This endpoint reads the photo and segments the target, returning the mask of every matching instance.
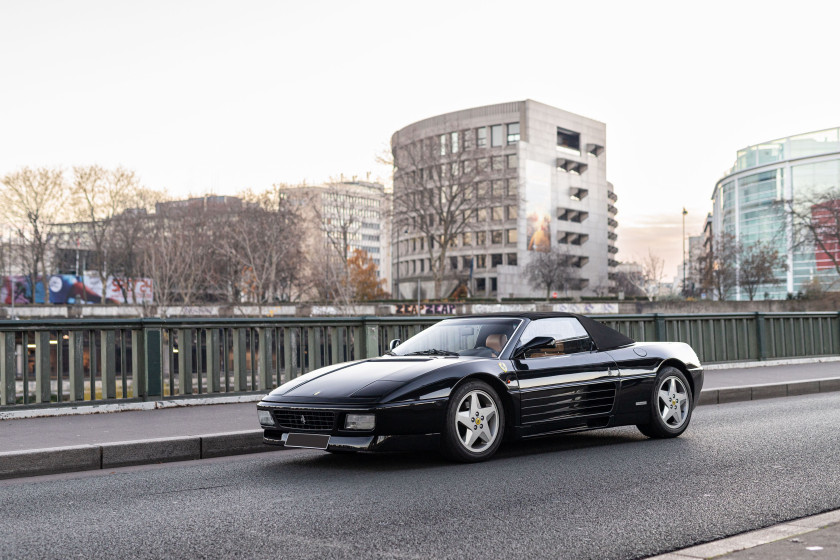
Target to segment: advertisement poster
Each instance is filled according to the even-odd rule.
[[[528,160],[526,164],[526,219],[527,251],[549,251],[551,247],[551,237],[550,230],[551,216],[550,212],[551,202],[550,182],[551,178],[551,168],[544,164]]]
[[[12,294],[14,294],[14,305],[32,303],[32,289],[29,276],[16,275],[14,276],[2,276],[2,285],[0,285],[0,301],[7,305],[12,305]],[[44,303],[44,289],[39,277],[35,287],[35,303]]]
[[[56,304],[94,304],[102,302],[103,292],[102,282],[96,273],[90,273],[82,277],[71,275],[54,275],[50,277],[49,287],[50,291],[50,302]],[[129,279],[109,277],[105,287],[105,303],[128,304],[153,304],[152,280],[147,278]],[[123,288],[128,297],[128,302],[123,294]]]

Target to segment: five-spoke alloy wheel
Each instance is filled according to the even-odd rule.
[[[446,455],[454,459],[470,462],[479,461],[489,458],[499,447],[504,431],[504,410],[498,395],[494,389],[484,382],[475,380],[463,384],[451,395],[446,417],[446,425],[443,437],[443,450]]]
[[[665,367],[660,371],[655,383],[650,405],[650,422],[637,426],[642,433],[653,438],[662,438],[675,437],[681,434],[688,426],[692,411],[693,397],[691,388],[684,374],[679,370],[673,367]]]

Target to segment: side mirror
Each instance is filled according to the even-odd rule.
[[[389,351],[393,351],[395,348],[401,344],[401,340],[399,339],[394,339],[390,341],[389,346]]]
[[[551,337],[536,337],[531,340],[514,351],[512,358],[515,359],[521,359],[528,351],[544,348],[553,348],[555,344],[555,339]]]

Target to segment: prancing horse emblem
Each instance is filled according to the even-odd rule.
[[[306,423],[305,415],[304,417],[303,415],[300,417],[301,423],[305,425]]]

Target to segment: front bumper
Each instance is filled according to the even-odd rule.
[[[436,433],[431,434],[409,435],[397,435],[339,436],[331,435],[326,451],[338,452],[392,452],[429,450],[436,449],[440,442],[440,434]],[[270,429],[265,429],[263,442],[270,445],[285,446],[289,433]]]
[[[405,451],[437,448],[443,427],[447,402],[446,398],[377,405],[362,405],[338,403],[304,404],[284,402],[263,401],[258,404],[257,409],[270,411],[275,422],[274,427],[264,426],[264,442],[271,445],[285,445],[289,433],[297,433],[330,435],[327,451]],[[344,425],[346,414],[375,414],[375,429],[368,431],[346,430]],[[293,420],[297,417],[317,418],[318,426],[313,428],[311,421],[300,423]],[[331,416],[331,420],[325,422],[323,418]]]

